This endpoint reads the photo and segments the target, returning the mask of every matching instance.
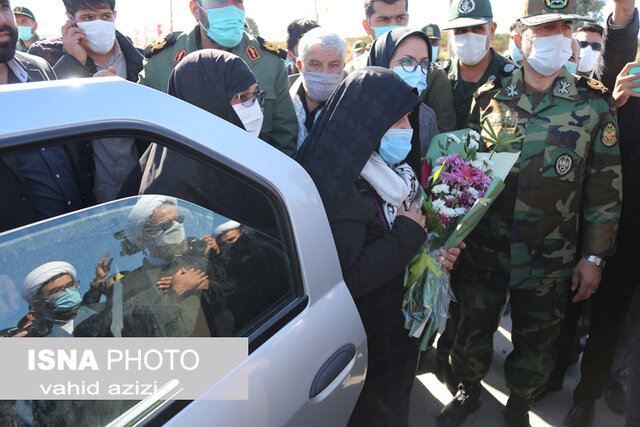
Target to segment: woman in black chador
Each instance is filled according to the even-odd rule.
[[[368,338],[368,369],[365,385],[348,424],[358,426],[407,426],[410,390],[413,382],[418,349],[408,336],[401,307],[404,292],[403,281],[405,268],[427,238],[425,219],[420,210],[422,195],[419,186],[420,145],[418,131],[417,107],[422,103],[416,92],[392,71],[379,67],[368,67],[349,75],[330,98],[296,157],[313,179],[322,198],[332,230],[345,281],[357,305]],[[459,253],[458,248],[445,253],[444,265],[450,269]]]

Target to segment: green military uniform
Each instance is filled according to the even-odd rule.
[[[448,60],[442,62],[442,66],[448,76],[452,87],[456,118],[456,129],[462,129],[466,127],[466,123],[468,119],[474,93],[482,86],[489,81],[496,80],[501,81],[512,76],[518,66],[497,53],[492,47],[491,49],[492,59],[481,79],[477,82],[468,82],[463,80],[460,74],[460,69],[459,60]]]
[[[29,48],[25,46],[24,41],[20,39],[19,39],[16,46],[16,50],[20,52],[27,52]],[[33,42],[34,43],[35,43],[41,40],[41,38],[36,34],[35,38]]]
[[[509,292],[512,309],[514,351],[508,356],[505,367],[507,385],[515,396],[529,400],[542,390],[554,365],[555,342],[559,332],[574,268],[583,253],[603,257],[612,254],[620,211],[622,181],[616,119],[613,109],[605,98],[606,89],[599,81],[573,76],[563,67],[548,93],[525,93],[523,70],[519,70],[501,86],[497,79],[478,90],[469,123],[479,131],[485,122],[491,123],[496,133],[503,128],[507,133],[522,135],[524,139],[511,145],[497,147],[495,151],[521,151],[520,159],[506,180],[506,188],[469,238],[456,275],[461,299],[461,319],[452,355],[454,373],[462,380],[478,381],[486,375],[491,364],[493,335],[499,323],[501,309]]]
[[[263,40],[244,33],[239,45],[229,51],[240,57],[248,64],[258,81],[259,87],[267,93],[263,106],[264,120],[260,138],[291,157],[295,154],[298,125],[289,91],[289,84],[282,54],[286,52]],[[162,40],[149,46],[145,50],[146,60],[142,71],[139,76],[139,83],[166,92],[171,71],[186,55],[201,48],[200,37],[200,27],[196,26],[190,33],[176,32],[170,34]]]

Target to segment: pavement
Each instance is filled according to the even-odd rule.
[[[494,355],[491,370],[483,382],[482,405],[480,409],[468,417],[463,426],[470,427],[504,427],[503,413],[509,393],[505,383],[503,367],[505,359],[512,349],[511,336],[511,318],[505,315],[494,337]],[[436,417],[441,408],[453,398],[444,385],[437,380],[434,374],[436,362],[435,349],[423,355],[427,367],[430,367],[430,372],[417,376],[413,387],[410,405],[409,422],[410,427],[436,426]],[[579,363],[570,366],[567,372],[564,387],[561,391],[548,394],[544,400],[534,403],[530,415],[530,422],[532,427],[560,426],[572,404],[571,394],[580,377]],[[624,416],[613,413],[602,397],[597,403],[593,427],[624,427],[625,422]]]

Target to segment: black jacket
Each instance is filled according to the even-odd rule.
[[[45,58],[53,67],[59,79],[78,77],[90,77],[97,72],[96,63],[88,56],[85,64],[81,64],[72,55],[65,53],[63,45],[62,38],[55,38],[57,39],[45,40],[36,43],[29,49],[28,53]],[[127,37],[116,31],[116,39],[125,58],[127,71],[127,80],[137,82],[138,78],[138,74],[142,69],[143,57]]]
[[[618,248],[614,260],[621,261],[621,265],[632,266],[636,259],[636,243],[635,238],[640,235],[640,181],[640,113],[640,99],[632,97],[618,110],[619,135],[623,180],[623,196],[622,209],[618,234]],[[630,23],[623,28],[611,28],[608,18],[603,38],[603,47],[602,56],[595,71],[595,77],[603,82],[610,90],[614,89],[616,78],[626,64],[635,61],[638,42],[637,38],[640,25],[637,8]]]

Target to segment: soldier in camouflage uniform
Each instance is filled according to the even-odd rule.
[[[504,415],[508,426],[529,426],[528,411],[531,401],[544,387],[554,365],[555,347],[570,288],[579,290],[574,300],[587,298],[596,290],[601,276],[602,258],[612,254],[620,212],[622,182],[616,119],[613,108],[607,99],[607,89],[598,81],[572,75],[562,66],[571,54],[571,21],[578,19],[576,0],[526,0],[524,17],[520,21],[516,38],[526,58],[524,66],[502,85],[497,79],[488,83],[476,93],[469,124],[480,132],[482,125],[524,138],[517,143],[497,146],[495,151],[521,151],[520,159],[506,180],[506,188],[469,238],[456,277],[461,301],[461,318],[452,353],[453,372],[460,380],[457,394],[438,416],[440,426],[458,426],[480,403],[480,381],[488,372],[492,356],[492,337],[499,324],[501,309],[509,293],[512,310],[512,340],[514,349],[505,362],[506,381],[511,393]],[[487,132],[482,130],[486,150],[492,149]],[[556,52],[539,57],[533,47],[539,52]]]
[[[190,1],[191,12],[199,24],[190,32],[175,32],[147,47],[144,53],[146,59],[143,70],[139,77],[139,83],[166,92],[171,71],[187,54],[203,48],[212,48],[225,50],[240,57],[248,64],[258,81],[260,89],[267,93],[263,105],[264,120],[260,138],[291,157],[295,154],[298,131],[298,125],[292,101],[289,95],[289,83],[284,63],[287,53],[271,43],[242,31],[242,26],[238,25],[238,43],[223,43],[233,45],[229,47],[225,47],[210,36],[208,17],[207,13],[212,10],[217,12],[222,9],[233,11],[232,7],[241,10],[244,16],[244,8],[242,0],[227,1],[213,0]],[[227,38],[228,34],[220,32],[220,41]],[[220,17],[222,24],[226,24],[227,17]]]

